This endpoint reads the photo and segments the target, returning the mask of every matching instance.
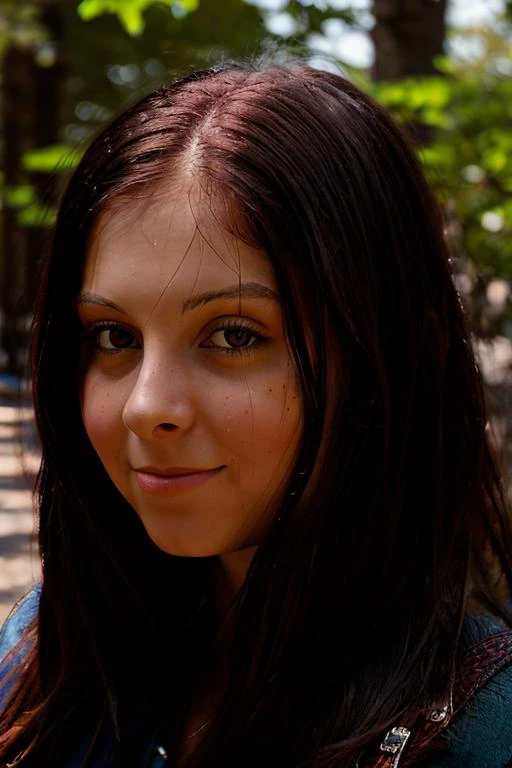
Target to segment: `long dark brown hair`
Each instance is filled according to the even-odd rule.
[[[115,757],[124,768],[159,726],[163,738],[192,680],[192,671],[214,641],[207,561],[165,555],[150,542],[136,514],[114,488],[86,436],[80,412],[80,352],[74,308],[89,234],[100,212],[113,200],[145,194],[179,168],[185,153],[192,151],[194,174],[203,186],[236,212],[237,233],[265,251],[275,270],[283,303],[287,334],[302,387],[305,420],[303,445],[284,505],[257,552],[236,602],[236,629],[229,685],[192,761],[193,766],[312,768],[353,767],[359,754],[391,725],[411,723],[423,709],[446,693],[456,668],[467,601],[511,623],[506,600],[511,588],[512,540],[506,500],[488,442],[481,380],[449,267],[441,213],[404,137],[381,108],[341,76],[295,65],[231,66],[199,72],[154,92],[123,114],[93,142],[70,182],[59,213],[52,249],[45,267],[34,318],[33,371],[35,405],[44,457],[37,484],[43,581],[37,622],[29,629],[27,658],[18,675],[0,726],[1,763],[22,752],[19,765],[58,765],[77,742],[87,741],[91,760],[102,734],[110,734]]]

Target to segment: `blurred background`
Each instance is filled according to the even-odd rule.
[[[0,620],[38,575],[30,491],[39,460],[27,379],[28,337],[40,258],[46,247],[62,188],[91,138],[112,117],[152,89],[192,69],[235,58],[300,56],[314,66],[342,73],[387,106],[409,134],[444,209],[454,278],[472,328],[474,343],[485,379],[492,433],[508,467],[512,465],[512,308],[510,284],[512,273],[512,0],[250,0],[0,0]]]

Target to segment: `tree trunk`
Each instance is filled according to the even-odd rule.
[[[62,45],[64,20],[62,4],[45,0],[40,18],[50,35],[50,39],[55,47],[56,58],[52,66],[42,67],[33,62],[33,75],[35,88],[33,109],[35,117],[32,139],[32,146],[38,149],[59,142],[59,128],[61,124],[60,110],[62,98],[62,86],[65,73],[65,64],[63,60]],[[29,233],[28,273],[25,284],[28,306],[32,308],[39,279],[39,262],[47,247],[49,230],[43,228],[32,227]],[[31,175],[31,181],[37,188],[39,200],[43,207],[53,207],[57,204],[59,179],[54,173],[46,174],[39,173]]]
[[[376,22],[371,33],[375,48],[375,60],[371,76],[376,80],[391,80],[414,76],[430,75],[436,73],[434,63],[435,57],[443,54],[446,29],[445,19],[447,0],[373,0],[372,11]]]
[[[53,65],[45,67],[38,66],[33,49],[10,47],[4,55],[2,66],[3,146],[4,183],[7,189],[31,183],[36,189],[41,203],[50,205],[55,202],[55,181],[51,175],[34,174],[29,175],[21,169],[22,156],[29,149],[43,147],[58,141],[60,91],[63,69],[60,59],[58,43],[61,36],[61,6],[54,0],[46,0],[40,3],[42,21],[48,30],[57,50],[57,59]],[[0,264],[0,296],[2,316],[1,347],[5,356],[1,366],[11,374],[20,375],[26,371],[28,340],[27,330],[37,282],[37,263],[46,243],[47,231],[38,227],[21,227],[18,222],[18,210],[5,205],[2,220],[2,250]]]
[[[3,110],[5,186],[8,190],[27,183],[27,179],[20,169],[21,156],[29,146],[30,127],[32,111],[32,66],[31,55],[29,51],[10,48],[4,56],[2,77],[3,87]],[[2,331],[2,349],[6,357],[3,365],[9,373],[15,374],[19,372],[19,351],[22,346],[20,312],[20,304],[23,296],[25,269],[25,261],[27,250],[27,232],[17,224],[17,212],[14,208],[4,205],[3,216],[1,277]]]

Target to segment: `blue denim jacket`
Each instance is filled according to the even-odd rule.
[[[427,763],[422,763],[422,768],[512,768],[512,667],[508,667],[495,676],[476,696],[463,714],[453,720],[447,731],[450,738],[450,750]],[[20,601],[0,631],[0,709],[1,713],[8,691],[6,680],[7,673],[20,661],[23,649],[7,658],[7,654],[14,648],[31,622],[36,616],[39,601],[40,587],[36,587]],[[499,625],[488,619],[481,618],[466,622],[465,639],[468,644],[472,644],[502,629]],[[149,743],[140,760],[140,768],[163,768],[166,764],[166,759],[157,743]],[[81,768],[88,744],[78,746],[62,768]],[[95,768],[106,768],[110,765],[108,743],[95,762]]]
[[[0,631],[0,716],[3,709],[10,687],[9,681],[12,680],[11,672],[21,660],[26,650],[23,646],[8,656],[23,636],[26,630],[36,616],[38,607],[41,588],[38,584],[16,605]],[[156,743],[150,741],[143,753],[137,761],[141,768],[162,768],[167,765],[165,750]],[[80,768],[83,764],[90,744],[86,738],[83,743],[77,745],[64,764],[57,768]],[[93,768],[108,768],[111,764],[111,740],[105,738],[99,748],[93,763]]]

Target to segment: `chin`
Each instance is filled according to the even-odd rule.
[[[204,538],[196,536],[179,536],[171,535],[167,532],[157,531],[146,528],[146,532],[156,547],[167,554],[178,557],[201,558],[218,556],[231,549],[223,546],[221,542],[204,541]]]
[[[203,537],[196,536],[184,537],[179,537],[167,534],[146,528],[148,535],[156,547],[167,554],[178,557],[199,558],[221,557],[256,549],[259,543],[253,541],[231,539],[227,537],[223,540],[219,539],[215,541],[207,540]]]

